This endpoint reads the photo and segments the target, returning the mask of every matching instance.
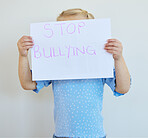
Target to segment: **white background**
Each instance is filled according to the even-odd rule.
[[[104,127],[107,134],[108,138],[121,137],[148,137],[148,107],[147,109],[148,101],[148,91],[147,87],[148,69],[148,44],[147,40],[148,34],[148,0],[72,0],[10,0],[0,0],[0,74],[0,137],[17,137],[21,138],[26,137],[30,138],[35,137],[46,137],[51,138],[54,131],[53,112],[53,98],[52,87],[50,86],[41,90],[39,94],[37,94],[32,91],[26,91],[22,89],[18,77],[18,52],[16,43],[22,35],[29,35],[29,26],[31,22],[50,21],[55,21],[59,13],[69,8],[82,8],[92,13],[97,18],[111,18],[112,28],[112,38],[118,38],[122,43],[124,48],[123,50],[123,54],[132,78],[132,86],[130,90],[126,95],[119,97],[114,97],[109,87],[105,86],[103,114],[104,118]]]

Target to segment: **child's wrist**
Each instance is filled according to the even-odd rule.
[[[19,58],[27,58],[27,56],[24,56],[19,53]]]
[[[123,56],[122,55],[118,58],[113,60],[116,62],[121,62],[123,60]]]

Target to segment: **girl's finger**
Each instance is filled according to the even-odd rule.
[[[23,36],[21,40],[21,43],[27,42],[30,41],[28,42],[33,42],[32,37],[30,36]]]
[[[117,54],[117,51],[110,49],[111,50],[107,50],[107,52],[113,54]]]
[[[33,44],[33,40],[31,39],[26,39],[28,38],[24,39],[20,42],[24,43],[27,42],[32,42]]]
[[[116,47],[106,47],[103,49],[107,50],[111,50],[118,51],[120,49]]]
[[[27,46],[22,48],[27,49],[34,47],[32,46]]]
[[[33,46],[35,44],[31,42],[26,42],[21,45],[24,47],[29,46]]]
[[[22,39],[27,39],[25,38],[29,39],[33,39],[32,38],[31,36],[23,36]]]
[[[119,43],[115,42],[108,42],[110,43],[106,43],[105,46],[112,46],[119,47]]]
[[[121,43],[119,40],[115,39],[108,39],[107,42],[114,42]]]

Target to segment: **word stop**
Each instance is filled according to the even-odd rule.
[[[81,33],[80,29],[81,31],[81,28],[85,26],[85,22],[80,22],[76,23],[57,23],[53,24],[57,26],[56,27],[58,30],[56,31],[59,31],[55,33],[53,28],[55,28],[53,27],[49,24],[45,24],[44,26],[44,30],[46,30],[46,33],[43,35],[47,38],[51,38],[55,35],[53,34],[57,34],[63,36],[65,34],[72,34],[76,33],[80,34]]]

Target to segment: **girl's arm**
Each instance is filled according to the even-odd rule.
[[[29,65],[28,56],[27,58],[29,48],[32,48],[33,46],[33,42],[31,37],[29,36],[24,36],[20,39],[19,40],[17,44],[19,52],[19,56],[18,71],[19,78],[22,88],[26,90],[31,90],[36,89],[36,82],[34,81],[32,81],[32,76]]]
[[[128,69],[124,60],[123,55],[119,60],[115,60],[115,64],[116,78],[116,87],[115,91],[119,92],[120,93],[125,93],[129,91],[130,87],[130,75],[128,71]]]
[[[120,41],[116,39],[108,39],[107,44],[106,42],[105,47],[104,49],[108,52],[113,54],[113,56],[115,63],[114,61],[115,65],[116,79],[116,86],[115,91],[119,92],[120,93],[127,93],[129,91],[130,87],[130,75],[127,67],[123,57],[122,54],[122,49],[123,49],[122,45]]]

